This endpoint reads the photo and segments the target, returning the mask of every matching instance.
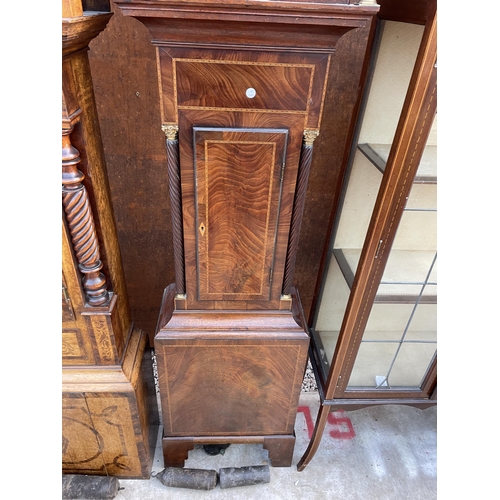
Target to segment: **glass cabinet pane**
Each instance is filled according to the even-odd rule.
[[[347,390],[358,388],[376,390],[386,390],[390,388],[418,388],[436,354],[437,262],[437,242],[436,231],[437,219],[436,118],[434,122],[400,221],[395,221],[398,227],[350,376]],[[332,363],[347,304],[390,151],[423,34],[423,26],[397,22],[386,21],[381,23],[380,45],[359,136],[358,145],[352,159],[334,229],[334,236],[312,331],[316,347],[320,354],[324,379]]]
[[[359,387],[364,389],[415,388],[420,386],[436,354],[437,292],[437,198],[436,137],[435,130],[437,123],[435,118],[433,126],[396,234],[375,299],[348,384],[348,389]]]
[[[407,388],[416,388],[420,386],[436,353],[437,286],[429,282],[433,269],[438,259],[434,258],[418,294],[395,292],[393,296],[387,295],[375,299],[348,385],[348,389],[359,387],[366,389]],[[406,287],[407,283],[400,283],[402,288]],[[423,294],[427,289],[427,295]]]

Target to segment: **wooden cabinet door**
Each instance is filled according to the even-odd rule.
[[[288,129],[248,129],[193,127],[195,153],[195,201],[197,236],[196,242],[198,291],[197,300],[269,300],[274,286],[281,287],[281,282],[274,285],[272,280],[278,217],[280,204],[282,176],[288,136]]]

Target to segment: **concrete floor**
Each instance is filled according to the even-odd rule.
[[[432,500],[437,498],[437,431],[437,407],[421,410],[397,404],[331,414],[320,446],[314,458],[303,472],[297,472],[296,465],[308,445],[309,439],[319,406],[319,398],[317,392],[302,392],[295,430],[297,438],[292,468],[271,468],[271,483],[227,489],[216,488],[206,491],[166,487],[153,477],[149,480],[120,480],[120,489],[116,500],[203,499],[236,499],[255,500],[289,499],[326,500]],[[231,445],[223,455],[210,456],[200,447],[191,451],[185,467],[190,468],[218,470],[223,467],[241,467],[268,463],[267,451],[260,445]],[[161,448],[161,428],[152,471],[153,476],[164,469]]]

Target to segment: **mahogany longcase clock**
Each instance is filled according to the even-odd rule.
[[[353,29],[370,27],[378,8],[375,2],[359,2],[369,5],[350,5],[348,1],[217,1],[118,0],[124,14],[135,17],[149,28],[157,53],[163,131],[166,135],[167,161],[174,240],[175,283],[165,289],[155,340],[164,431],[163,444],[165,466],[182,466],[194,444],[261,443],[267,449],[273,466],[291,466],[295,440],[294,425],[303,376],[307,361],[309,337],[298,293],[292,285],[299,234],[314,140],[319,135],[330,65],[338,39]]]

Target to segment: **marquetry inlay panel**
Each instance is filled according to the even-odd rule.
[[[138,409],[134,407],[133,398],[126,394],[103,394],[98,395],[90,394],[63,394],[63,406],[62,410],[63,432],[62,464],[63,472],[71,473],[109,475],[128,477],[142,475],[141,462],[145,450],[136,446],[136,432],[134,428],[134,419]]]
[[[63,362],[70,363],[89,362],[84,343],[81,330],[77,329],[71,330],[63,330],[62,335],[62,354]],[[89,360],[93,361],[93,359]]]

